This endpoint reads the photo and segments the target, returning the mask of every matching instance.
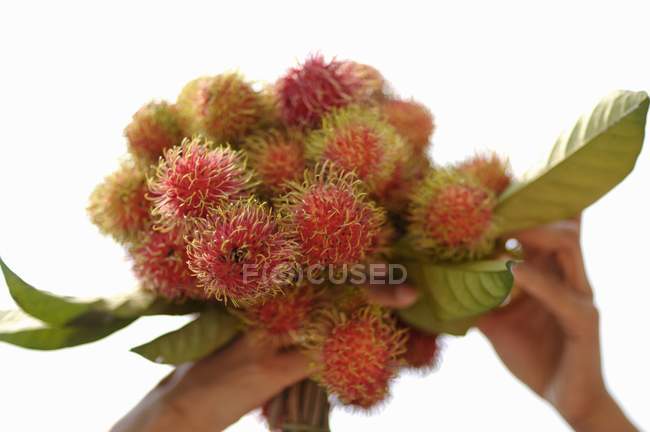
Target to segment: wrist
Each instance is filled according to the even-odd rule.
[[[607,432],[615,430],[618,432],[637,432],[638,430],[627,418],[613,397],[606,391],[594,399],[587,409],[577,415],[569,416],[564,416],[565,419],[576,432]]]

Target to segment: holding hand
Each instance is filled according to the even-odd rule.
[[[523,232],[515,236],[524,248],[525,262],[514,266],[515,288],[521,290],[520,296],[515,295],[512,303],[481,318],[478,326],[491,342],[499,356],[511,372],[534,391],[550,402],[574,429],[580,431],[636,431],[635,427],[629,422],[607,390],[602,377],[598,312],[593,302],[592,290],[586,276],[580,244],[580,221],[572,220]]]
[[[257,335],[246,334],[215,354],[197,362],[180,366],[164,379],[128,414],[113,427],[112,432],[142,432],[219,431],[236,422],[240,417],[257,408],[288,386],[307,377],[309,373],[308,360],[303,354],[293,351],[285,352]]]

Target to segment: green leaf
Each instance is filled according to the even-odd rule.
[[[501,197],[495,212],[500,220],[500,232],[506,233],[576,216],[584,209],[599,199],[624,179],[632,170],[642,147],[649,102],[648,95],[644,92],[616,91],[602,100],[592,112],[581,117],[572,130],[562,135],[556,142],[548,160],[543,167],[528,174],[525,180],[512,186]]]
[[[230,314],[222,307],[213,307],[205,310],[193,321],[179,329],[161,336],[145,344],[136,347],[131,350],[154,362],[177,365],[202,358],[215,351],[233,338],[240,330],[239,320]]]
[[[11,295],[21,309],[37,319],[54,326],[63,326],[67,324],[78,326],[98,326],[111,325],[116,321],[136,318],[144,315],[163,314],[183,314],[195,312],[203,307],[199,302],[187,302],[183,304],[175,304],[159,298],[153,294],[143,290],[139,290],[105,299],[91,299],[83,300],[65,296],[59,296],[43,290],[39,290],[28,284],[7,267],[5,263],[0,258],[0,265]]]
[[[8,343],[26,348],[41,350],[51,350],[75,346],[92,342],[103,338],[131,323],[130,319],[117,320],[108,325],[101,327],[52,327],[34,318],[19,310],[12,311],[0,311],[0,340]]]
[[[418,287],[421,293],[420,299],[411,307],[400,311],[400,316],[407,322],[421,329],[436,333],[463,334],[471,327],[476,317],[502,304],[510,293],[513,283],[513,277],[509,269],[509,261],[480,261],[456,265],[448,265],[419,262],[404,263],[411,283]]]

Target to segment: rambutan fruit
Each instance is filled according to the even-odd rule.
[[[312,132],[307,139],[306,152],[308,159],[319,162],[329,161],[344,170],[353,172],[367,185],[369,192],[378,197],[382,196],[387,193],[386,189],[394,178],[400,164],[406,161],[409,155],[407,147],[395,130],[382,120],[379,113],[372,109],[355,106],[351,106],[340,110],[336,110],[323,118],[321,129]]]
[[[168,231],[151,231],[143,235],[138,242],[129,249],[129,254],[133,262],[133,268],[134,272],[141,282],[143,287],[169,299],[204,299],[208,297],[202,288],[198,287],[197,281],[190,272],[187,264],[188,258],[186,251],[186,243],[181,232],[176,230]]]
[[[297,67],[290,69],[287,74],[276,82],[275,89],[279,105],[280,115],[286,125],[291,126],[299,126],[314,127],[318,125],[322,116],[334,109],[343,107],[349,104],[363,102],[373,91],[376,86],[376,78],[359,73],[359,68],[345,62],[334,60],[327,62],[322,55],[314,55]]]
[[[478,154],[471,158],[457,165],[457,169],[473,176],[485,187],[493,191],[495,194],[499,195],[512,183],[512,174],[508,161],[501,158],[494,152],[487,152],[489,153]]]
[[[348,315],[340,313],[332,313],[324,336],[317,337],[312,351],[318,368],[316,378],[344,404],[367,409],[384,400],[388,394],[390,380],[395,376],[398,357],[403,353],[405,345],[404,331],[397,329],[395,321],[385,310],[372,306],[366,306]]]
[[[383,113],[388,123],[394,127],[400,135],[406,139],[406,141],[412,145],[416,153],[424,152],[434,131],[435,127],[433,117],[430,111],[423,105],[414,101],[409,101],[394,99],[384,101],[381,107]]]
[[[267,113],[268,108],[263,97],[239,73],[226,73],[216,76],[199,78],[187,84],[181,92],[177,100],[177,105],[180,113],[190,132],[204,134],[219,144],[229,143],[234,144],[259,125]]]
[[[386,208],[396,213],[403,213],[408,204],[412,192],[431,169],[431,162],[425,153],[413,153],[409,151],[400,154],[411,154],[407,157],[399,157],[394,170],[392,174],[380,192],[375,195],[376,199]]]
[[[164,151],[181,143],[184,136],[179,120],[176,107],[166,102],[150,102],[138,110],[133,116],[132,122],[125,129],[129,150],[136,160],[147,166],[155,163]]]
[[[249,157],[250,164],[261,180],[260,186],[268,196],[272,196],[287,191],[287,182],[300,180],[305,170],[304,145],[304,137],[300,132],[294,131],[281,132],[275,129],[264,133],[256,134],[246,140],[245,149]]]
[[[204,218],[212,210],[232,200],[250,195],[253,185],[251,173],[247,171],[245,159],[242,153],[226,147],[211,148],[212,143],[200,137],[185,141],[181,145],[168,150],[157,166],[155,176],[149,179],[150,198],[154,206],[152,212],[162,227],[169,227],[181,225],[194,218]]]
[[[119,169],[108,177],[99,185],[95,189],[91,195],[89,205],[87,209],[92,222],[97,226],[102,233],[110,235],[119,242],[124,243],[132,242],[141,232],[145,231],[150,224],[151,219],[150,212],[150,203],[146,198],[147,188],[145,176],[131,159],[123,161]]]
[[[242,312],[244,320],[250,327],[261,331],[264,336],[274,338],[286,345],[294,343],[299,343],[303,332],[310,325],[312,313],[318,305],[320,293],[317,288],[305,282],[285,288],[282,294],[264,299],[260,302],[246,307]]]
[[[330,265],[339,266],[364,262],[380,246],[378,240],[386,220],[385,212],[368,199],[363,190],[363,186],[353,173],[344,173],[331,164],[322,164],[306,172],[302,183],[291,183],[289,192],[276,200],[276,204],[286,217],[288,226],[293,230],[293,235],[300,247],[303,263],[307,265]]]
[[[419,330],[412,327],[408,327],[406,349],[402,357],[408,366],[415,369],[428,370],[436,368],[440,352],[439,337],[437,334],[427,333]]]
[[[362,100],[366,99],[379,101],[384,99],[389,91],[388,84],[382,74],[375,68],[369,65],[355,62],[353,61],[345,61],[341,67],[344,73],[349,73],[356,77],[357,80],[364,84],[360,87],[359,94],[357,95],[357,99]]]
[[[189,266],[203,287],[217,298],[238,303],[249,304],[273,294],[293,282],[296,270],[297,246],[283,226],[279,216],[273,213],[269,206],[252,198],[231,203],[227,203],[211,212],[207,217],[196,222],[188,248]]]
[[[429,253],[441,260],[457,261],[480,258],[490,253],[494,246],[495,227],[493,211],[496,201],[494,193],[481,185],[473,177],[461,172],[441,168],[433,170],[413,192],[409,213],[409,236],[415,248]]]

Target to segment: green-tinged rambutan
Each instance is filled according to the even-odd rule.
[[[297,67],[290,69],[287,74],[278,80],[275,87],[281,117],[287,126],[314,127],[318,125],[322,116],[334,109],[354,103],[364,102],[377,88],[376,78],[367,73],[360,73],[360,68],[346,62],[335,60],[327,62],[322,55],[314,55]]]
[[[408,160],[409,150],[401,138],[394,129],[382,120],[379,113],[373,109],[355,106],[351,106],[340,110],[336,110],[323,118],[321,129],[312,132],[307,139],[306,150],[307,158],[318,162],[329,161],[344,170],[354,172],[367,186],[369,191],[375,196],[380,198],[388,193],[387,188],[392,182],[395,177],[400,166]]]
[[[273,213],[269,206],[251,198],[231,203],[227,203],[211,212],[206,218],[196,221],[188,247],[189,267],[204,288],[219,299],[245,304],[253,303],[277,292],[294,281],[297,268],[298,247],[284,227],[279,216]]]
[[[423,105],[417,102],[393,99],[384,101],[381,107],[383,114],[387,120],[407,142],[412,145],[416,153],[425,152],[435,128],[433,116],[429,110]]]
[[[136,244],[129,249],[129,254],[133,262],[133,268],[143,287],[169,299],[206,299],[207,295],[202,288],[198,287],[197,282],[189,270],[187,263],[186,243],[180,230],[171,230],[166,232],[151,231],[143,235]]]
[[[414,190],[409,211],[409,235],[414,246],[418,249],[429,253],[441,260],[457,261],[480,258],[488,254],[493,250],[495,232],[493,211],[496,201],[494,193],[480,184],[472,177],[459,171],[439,168],[431,171],[420,185]]]
[[[150,203],[146,198],[147,188],[145,176],[131,159],[123,161],[119,169],[108,177],[99,185],[95,189],[91,195],[88,210],[91,220],[103,234],[108,234],[115,238],[118,242],[125,243],[131,242],[137,238],[139,234],[146,230],[151,221],[150,208]]]
[[[293,235],[300,247],[304,264],[309,265],[331,265],[338,266],[363,262],[380,247],[378,243],[386,218],[384,211],[369,200],[363,190],[363,186],[353,173],[344,173],[331,164],[324,164],[306,172],[303,183],[291,183],[289,192],[276,200],[276,204],[286,216],[288,225],[293,231]]]
[[[219,143],[229,143],[233,144],[244,138],[246,134],[256,128],[267,117],[269,108],[266,99],[237,73],[227,73],[215,76],[199,78],[187,84],[181,92],[177,101],[178,110],[190,132],[203,134]]]
[[[310,351],[314,357],[317,369],[316,378],[334,395],[344,404],[367,409],[384,400],[388,394],[390,380],[395,376],[398,357],[403,353],[405,345],[404,331],[398,329],[394,320],[386,311],[374,306],[365,306],[350,314],[335,312],[326,315],[323,327],[326,332],[322,335],[316,335],[313,341],[313,347]]]
[[[242,313],[244,320],[251,328],[261,331],[264,337],[271,337],[286,345],[299,343],[303,340],[304,332],[311,324],[313,311],[318,307],[321,293],[317,287],[305,282],[282,289],[284,293],[264,299],[260,302],[246,307]]]
[[[512,180],[512,174],[508,161],[501,158],[494,152],[478,154],[471,158],[464,161],[457,165],[457,169],[467,173],[475,177],[482,185],[491,190],[498,195],[502,193],[510,184]]]
[[[360,88],[360,94],[358,94],[357,99],[362,100],[366,100],[364,99],[379,101],[384,99],[389,91],[388,84],[382,74],[375,68],[369,65],[355,62],[353,61],[346,61],[342,66],[343,71],[351,74],[364,84]]]
[[[406,349],[403,355],[403,358],[408,366],[415,369],[424,370],[430,370],[436,367],[439,359],[440,350],[439,337],[437,334],[426,333],[412,327],[408,327]]]
[[[136,160],[147,166],[155,163],[164,151],[181,143],[184,136],[175,106],[164,102],[150,102],[138,110],[133,116],[132,122],[125,129],[129,150]]]
[[[250,165],[258,175],[261,182],[260,186],[267,195],[271,196],[287,191],[287,182],[300,180],[305,170],[304,145],[304,137],[299,131],[291,131],[283,132],[276,130],[254,135],[246,140],[245,149],[249,157]]]
[[[253,185],[251,173],[247,171],[244,155],[227,147],[212,148],[212,143],[199,137],[190,140],[185,140],[181,145],[168,150],[157,166],[155,175],[149,179],[150,198],[155,206],[152,211],[160,226],[166,228],[185,224],[188,220],[206,217],[210,211],[230,201],[250,195]]]

